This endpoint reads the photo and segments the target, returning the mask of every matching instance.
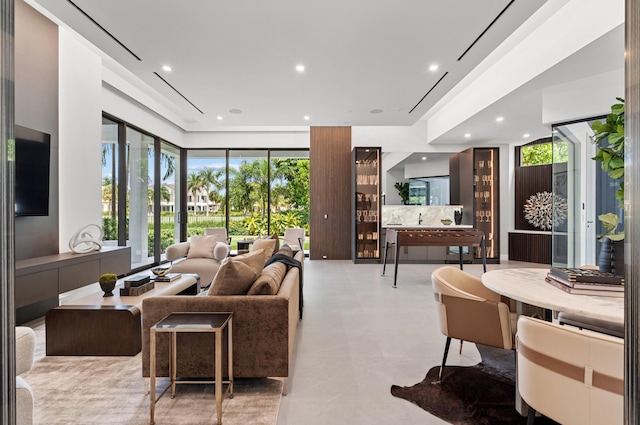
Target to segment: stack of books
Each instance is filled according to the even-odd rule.
[[[181,273],[169,273],[163,276],[156,276],[155,278],[155,282],[170,282],[175,280],[181,277]]]
[[[564,291],[572,294],[591,295],[615,297],[624,297],[624,278],[613,274],[594,270],[575,268],[552,267],[545,280],[552,285]]]

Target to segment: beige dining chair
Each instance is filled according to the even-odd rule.
[[[533,425],[536,412],[564,425],[602,424],[615,425],[623,423],[624,363],[624,339],[556,324],[525,316],[518,318],[518,330],[516,338],[517,352],[517,386],[521,397],[529,406],[527,425]]]
[[[513,349],[513,340],[516,316],[511,313],[508,305],[501,300],[501,296],[485,287],[479,278],[452,266],[445,266],[437,269],[432,273],[432,285],[436,301],[438,305],[438,319],[440,330],[447,338],[443,358],[438,377],[438,382],[442,381],[442,374],[445,366],[451,339],[453,338],[509,350]]]

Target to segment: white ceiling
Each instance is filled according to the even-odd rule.
[[[294,0],[217,0],[213,1],[117,0],[102,2],[90,0],[34,0],[54,16],[56,21],[76,31],[163,96],[176,114],[184,119],[188,130],[214,130],[231,126],[404,126],[413,124],[493,50],[548,0],[458,0],[438,1],[416,0],[333,0],[314,1]],[[462,58],[458,59],[486,29],[485,33]],[[297,64],[305,65],[304,74],[294,71]],[[439,64],[437,72],[428,71],[431,64]],[[164,64],[172,66],[171,73],[161,70]]]

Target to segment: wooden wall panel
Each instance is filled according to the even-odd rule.
[[[324,259],[347,260],[351,257],[351,127],[311,127],[310,138],[310,259]]]
[[[515,229],[522,230],[540,230],[530,225],[524,216],[524,205],[530,196],[542,191],[552,192],[552,165],[531,166],[522,167],[518,165],[515,169]]]
[[[552,260],[552,234],[516,233],[509,233],[509,260],[531,262],[545,264],[551,264]]]

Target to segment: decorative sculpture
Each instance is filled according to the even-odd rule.
[[[567,205],[566,201],[562,196],[556,195],[554,200],[554,195],[546,191],[543,191],[529,197],[524,206],[525,219],[534,227],[544,230],[551,230],[554,224],[558,226],[564,223],[567,218]]]
[[[74,233],[69,242],[69,248],[75,253],[87,253],[100,250],[103,245],[102,239],[104,234],[102,227],[95,224],[88,224]]]

